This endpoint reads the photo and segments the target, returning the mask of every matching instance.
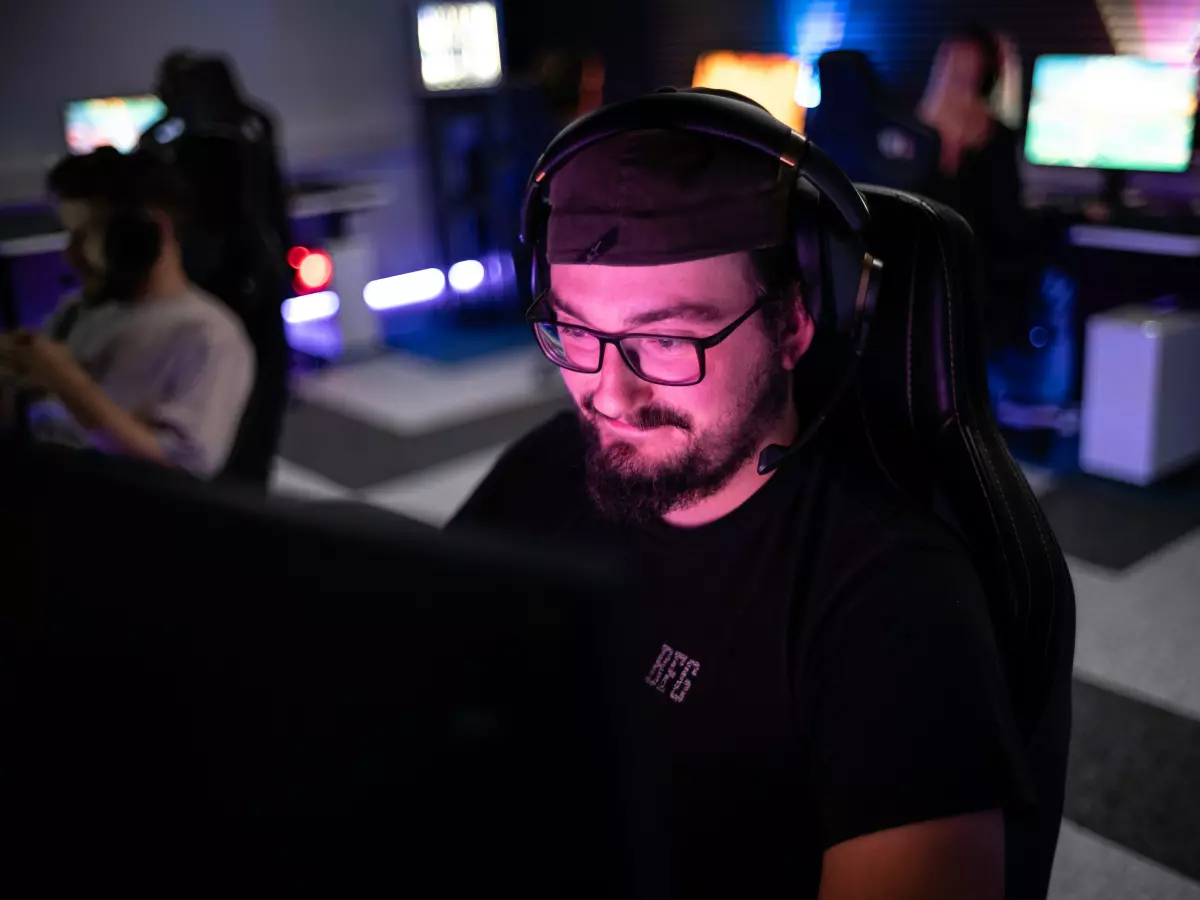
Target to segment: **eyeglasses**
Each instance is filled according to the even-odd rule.
[[[752,306],[727,326],[711,336],[703,338],[658,334],[609,334],[581,326],[561,323],[552,318],[535,315],[533,311],[543,307],[546,293],[531,306],[528,318],[540,347],[547,358],[561,368],[585,374],[596,374],[602,369],[605,345],[614,344],[626,365],[641,379],[653,384],[668,386],[690,386],[702,381],[706,373],[705,351],[721,343],[763,306],[767,298],[759,297]]]

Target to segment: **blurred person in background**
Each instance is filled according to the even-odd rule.
[[[256,351],[257,374],[244,428],[229,463],[228,474],[248,484],[266,487],[281,433],[288,400],[289,353],[281,307],[289,292],[290,272],[286,257],[291,241],[288,202],[272,115],[246,98],[229,59],[178,50],[160,64],[157,89],[167,108],[166,117],[146,131],[140,146],[172,163],[187,181],[195,201],[184,251],[187,270],[195,282],[230,305],[241,317]]]
[[[1000,119],[997,104],[1013,62],[1007,60],[1002,39],[984,26],[972,25],[951,34],[939,48],[917,116],[939,134],[942,143],[938,173],[922,192],[950,206],[966,218],[983,246],[999,249],[1022,240],[1025,216],[1021,207],[1021,186],[1018,165],[1020,138],[1018,132]]]
[[[627,131],[587,146],[550,177],[545,256],[551,285],[529,313],[540,347],[560,371],[577,409],[553,419],[511,447],[448,527],[494,529],[614,552],[628,560],[642,588],[631,670],[662,732],[669,842],[676,897],[900,898],[997,900],[1005,894],[1004,810],[1025,803],[1025,772],[981,585],[966,550],[942,526],[881,485],[832,426],[765,476],[757,468],[764,447],[791,444],[821,406],[825,385],[809,349],[820,342],[796,252],[791,170],[766,155],[722,138],[671,131]]]
[[[938,132],[942,143],[938,172],[919,192],[946,204],[964,217],[974,232],[981,255],[983,283],[988,287],[984,314],[990,350],[1025,344],[1031,316],[1037,303],[1038,277],[1042,262],[1040,226],[1023,208],[1019,161],[1021,138],[1016,128],[1020,123],[1020,72],[1015,50],[1006,39],[982,25],[970,25],[948,36],[939,48],[917,116]]]
[[[83,291],[63,301],[39,332],[18,331],[0,336],[0,359],[9,376],[8,387],[29,391],[35,400],[30,419],[36,437],[180,467],[202,478],[212,478],[222,471],[238,431],[254,379],[254,351],[240,322],[222,303],[193,284],[185,273],[179,237],[185,216],[186,189],[170,166],[142,152],[125,156],[107,147],[89,155],[69,157],[52,169],[47,182],[70,238],[65,258],[82,279]]]

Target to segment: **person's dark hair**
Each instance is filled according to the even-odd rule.
[[[955,30],[950,37],[953,41],[973,43],[979,48],[983,61],[983,67],[979,89],[980,96],[989,98],[998,84],[1002,71],[1002,54],[1000,42],[994,30],[980,23],[968,23]]]
[[[170,164],[151,154],[140,151],[124,155],[109,147],[102,147],[90,154],[66,157],[52,168],[47,177],[47,190],[59,200],[90,202],[109,208],[156,210],[167,214],[177,225],[185,218],[188,206],[186,183]]]
[[[790,306],[799,302],[801,310],[808,316],[805,278],[798,259],[796,248],[790,245],[780,245],[772,247],[749,251],[749,263],[757,294],[768,299],[761,313],[768,335],[779,336],[787,319]]]

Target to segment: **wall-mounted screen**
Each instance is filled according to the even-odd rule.
[[[87,154],[102,146],[110,146],[125,154],[134,150],[141,135],[165,114],[165,106],[158,97],[151,95],[83,99],[68,102],[65,107],[64,118],[65,137],[69,151],[74,154]]]
[[[462,2],[458,3],[426,3],[418,8],[418,37],[422,79],[425,89],[429,91],[479,90],[495,87],[500,83],[503,71],[497,8],[493,2]]]

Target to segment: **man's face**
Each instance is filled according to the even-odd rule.
[[[75,200],[65,200],[58,205],[60,218],[69,235],[69,242],[63,257],[79,276],[86,290],[98,288],[103,282],[105,275],[103,226],[97,208],[87,202]]]
[[[769,329],[759,311],[718,345],[705,350],[706,374],[700,383],[682,388],[647,383],[631,371],[613,345],[606,346],[601,371],[590,375],[563,369],[563,378],[577,405],[589,443],[587,464],[589,489],[599,509],[611,517],[647,521],[688,506],[717,492],[754,457],[780,420],[791,398],[791,370],[811,339],[811,325],[806,317],[787,316],[784,329]],[[649,267],[611,267],[588,265],[552,265],[552,306],[561,324],[575,324],[610,334],[644,333],[703,338],[722,330],[754,305],[758,295],[745,253],[684,263]]]

